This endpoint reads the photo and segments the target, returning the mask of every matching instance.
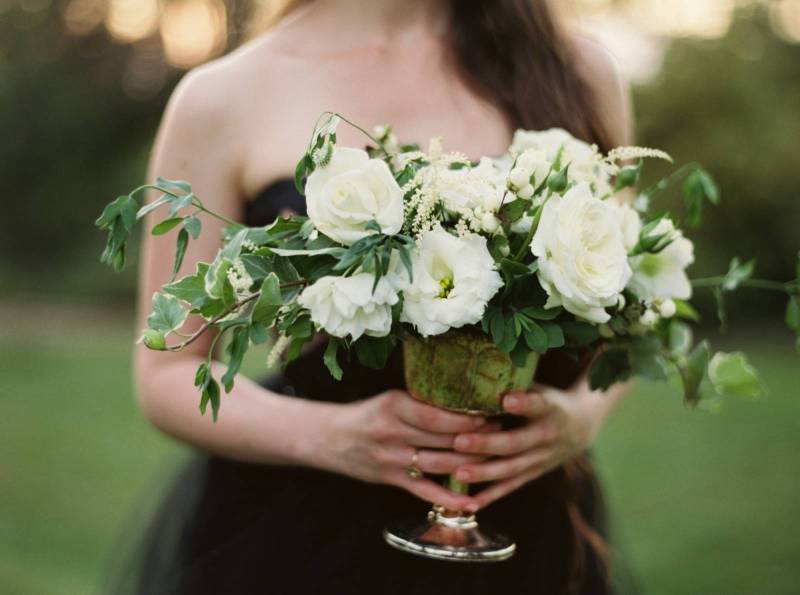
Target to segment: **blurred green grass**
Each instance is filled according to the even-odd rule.
[[[609,420],[595,449],[597,466],[605,485],[612,514],[614,539],[647,594],[701,593],[705,595],[743,593],[765,595],[795,593],[800,575],[800,523],[798,489],[800,485],[800,412],[798,358],[785,334],[775,341],[770,333],[747,338],[746,346],[768,382],[771,394],[758,401],[729,400],[719,413],[685,410],[674,387],[640,383]],[[0,386],[0,484],[0,593],[25,595],[97,592],[127,532],[136,530],[128,523],[152,502],[186,452],[151,429],[137,412],[130,381],[130,346],[134,338],[132,325],[114,318],[87,323],[52,318],[52,324],[24,324],[24,316],[7,319],[0,341],[0,356],[4,369]]]

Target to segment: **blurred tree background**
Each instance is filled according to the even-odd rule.
[[[0,466],[0,593],[81,593],[93,591],[118,553],[112,548],[123,533],[136,533],[124,524],[136,502],[151,500],[163,490],[163,465],[183,453],[137,417],[130,380],[135,264],[120,275],[98,265],[104,239],[92,223],[108,200],[142,182],[154,133],[171,90],[186,70],[234,48],[246,38],[253,19],[271,16],[279,0],[0,0],[0,196],[5,207],[0,226],[0,360],[12,367],[0,370],[0,452],[6,453]],[[614,417],[598,443],[597,461],[607,485],[612,512],[623,519],[615,537],[649,593],[778,594],[797,592],[800,520],[796,507],[800,473],[800,401],[797,397],[797,358],[789,331],[770,330],[783,317],[783,299],[743,291],[730,304],[734,320],[754,323],[727,342],[748,347],[773,392],[759,403],[731,402],[717,417],[683,411],[674,389],[642,384]],[[691,270],[698,276],[725,271],[730,256],[756,257],[758,277],[791,279],[800,242],[800,0],[557,0],[570,19],[611,48],[634,83],[638,144],[667,149],[679,163],[698,160],[719,180],[724,207],[706,210],[704,227],[691,234],[701,257]],[[662,203],[682,213],[678,187]],[[707,295],[701,300],[707,321],[714,322],[713,305]],[[662,165],[649,163],[649,176],[660,175]],[[249,373],[263,374],[259,361]]]

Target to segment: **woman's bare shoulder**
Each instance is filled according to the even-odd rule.
[[[578,64],[579,72],[590,87],[595,97],[599,114],[605,120],[616,144],[631,144],[633,134],[633,119],[629,85],[622,75],[617,58],[601,43],[584,35],[572,34],[571,39],[572,45]]]

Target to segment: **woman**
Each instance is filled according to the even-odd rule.
[[[504,408],[520,420],[511,430],[484,419],[439,410],[410,398],[402,389],[402,362],[395,356],[387,370],[377,373],[352,364],[339,385],[322,369],[320,344],[263,386],[241,377],[225,400],[218,423],[197,414],[193,374],[209,343],[198,340],[189,351],[170,357],[140,349],[135,360],[138,392],[144,413],[162,431],[209,454],[197,457],[182,475],[152,530],[137,586],[141,593],[474,593],[606,593],[610,589],[603,561],[602,510],[598,492],[581,454],[591,442],[622,390],[591,392],[581,367],[553,358],[544,361],[538,385],[532,392],[505,396]],[[191,180],[197,194],[214,210],[252,225],[266,225],[283,211],[305,209],[289,178],[317,115],[332,108],[365,125],[391,123],[401,141],[424,141],[435,135],[474,158],[503,153],[515,128],[562,127],[602,147],[628,143],[631,132],[628,97],[609,56],[591,41],[559,35],[545,2],[518,0],[459,2],[455,0],[315,0],[289,3],[279,24],[233,53],[190,73],[175,91],[158,134],[149,175]],[[509,562],[485,565],[436,562],[395,551],[380,542],[383,523],[402,516],[422,518],[426,507],[420,500],[462,510],[482,510],[481,519],[514,535],[519,549]],[[147,236],[143,248],[140,314],[148,312],[150,295],[170,277],[172,238]],[[481,484],[472,497],[448,491],[430,477],[412,478],[405,469],[413,459],[425,474],[455,473],[461,481]],[[191,245],[182,273],[194,270],[193,261],[210,259],[217,250],[217,231],[210,220],[201,239]],[[364,142],[355,131],[341,126],[338,140],[356,147]]]

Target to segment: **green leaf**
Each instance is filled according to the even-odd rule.
[[[687,177],[683,188],[684,200],[689,212],[688,219],[691,226],[696,227],[701,221],[702,207],[705,199],[715,205],[719,203],[719,191],[712,177],[700,167],[696,167]]]
[[[489,327],[494,343],[499,346],[503,341],[505,334],[505,320],[502,311],[498,308],[494,307],[490,310],[489,317]]]
[[[169,202],[174,198],[168,194],[164,194],[159,197],[153,201],[149,203],[144,205],[137,211],[135,216],[137,220],[141,219],[151,212],[159,208],[160,206]]]
[[[599,339],[599,333],[597,327],[591,324],[579,321],[568,320],[562,323],[561,326],[568,344],[576,346],[588,345]]]
[[[734,257],[730,263],[729,268],[722,284],[722,289],[726,291],[732,291],[736,289],[741,282],[751,277],[753,273],[755,265],[755,260],[751,260],[745,263],[740,262],[738,258]]]
[[[205,291],[211,298],[218,299],[223,299],[225,291],[225,284],[229,284],[227,273],[228,269],[232,266],[232,262],[228,259],[224,258],[219,253],[211,264],[205,275]]]
[[[330,337],[324,353],[323,360],[332,377],[338,381],[341,380],[343,373],[342,369],[339,364],[337,358],[338,350],[341,343],[340,339],[334,337]]]
[[[599,356],[594,360],[590,369],[589,376],[590,387],[594,390],[606,390],[615,383],[624,381],[631,377],[631,367],[627,351],[620,349],[609,349],[601,352]]]
[[[283,301],[280,288],[280,281],[275,273],[270,273],[264,280],[260,289],[260,295],[256,302],[251,315],[251,320],[255,323],[259,323],[266,327],[271,327],[274,323],[279,310],[283,304]]]
[[[294,180],[295,186],[298,192],[301,196],[305,195],[304,191],[305,179],[309,173],[313,170],[313,161],[311,157],[308,153],[305,153],[298,163],[295,169]]]
[[[549,338],[547,333],[539,324],[531,321],[524,333],[524,338],[525,342],[530,349],[540,354],[542,354],[546,352],[549,346]]]
[[[710,358],[710,350],[707,341],[703,341],[695,347],[686,360],[678,363],[678,367],[683,385],[684,391],[684,400],[691,405],[696,405],[700,399],[700,386],[705,376]]]
[[[558,324],[550,322],[545,322],[541,325],[548,337],[548,348],[552,349],[561,347],[565,345],[565,337],[561,327]]]
[[[664,381],[668,379],[667,370],[667,364],[661,352],[661,345],[657,337],[652,336],[635,337],[630,344],[629,359],[633,373],[646,378],[657,381]]]
[[[552,320],[559,316],[563,311],[562,307],[549,308],[529,306],[522,309],[521,312],[527,316],[534,319],[547,321]]]
[[[636,186],[639,182],[643,161],[640,159],[636,165],[627,165],[622,167],[617,175],[616,182],[614,188],[614,193],[625,188]]]
[[[196,273],[193,275],[188,275],[172,283],[162,286],[164,292],[188,303],[193,307],[199,307],[207,300],[207,296],[204,281],[209,265],[201,262],[197,264]]]
[[[506,312],[503,316],[503,324],[504,328],[502,341],[498,344],[498,348],[507,353],[510,353],[514,348],[519,337],[516,331],[515,318],[513,312]]]
[[[363,335],[353,345],[357,356],[361,364],[367,367],[380,370],[384,368],[390,356],[394,349],[394,341],[391,336],[381,337],[374,337]]]
[[[194,240],[198,239],[201,232],[202,225],[201,220],[197,217],[193,215],[185,217],[183,226]]]
[[[252,344],[259,345],[264,343],[268,340],[268,335],[266,327],[262,324],[257,322],[250,324],[249,329],[249,337]]]
[[[189,237],[188,233],[185,228],[182,228],[178,234],[176,242],[176,253],[172,278],[174,279],[181,267],[186,251],[188,245]]]
[[[180,209],[184,208],[192,204],[193,199],[195,198],[191,192],[185,195],[174,199],[170,201],[170,205],[168,210],[168,214],[170,217],[174,217]]]
[[[155,293],[152,298],[152,311],[147,320],[148,328],[166,333],[170,332],[182,326],[186,318],[188,313],[175,297],[161,293]]]
[[[156,181],[156,185],[172,190],[179,190],[185,193],[191,193],[192,189],[191,185],[188,181],[166,179],[162,177],[157,177]]]
[[[242,254],[240,257],[246,271],[255,282],[259,282],[266,278],[270,273],[274,272],[274,268],[272,259],[265,255],[261,254]]]
[[[683,300],[675,299],[674,302],[676,306],[676,317],[697,322],[700,320],[700,316],[696,309],[689,303]]]
[[[220,404],[220,395],[219,386],[217,382],[213,377],[209,364],[204,361],[198,368],[195,377],[195,386],[199,387],[201,391],[201,399],[199,405],[200,413],[204,415],[209,401],[212,406],[212,413],[213,421],[216,422],[218,417],[218,412]]]
[[[741,352],[728,353],[718,352],[713,357],[708,366],[708,375],[717,393],[724,396],[733,396],[756,397],[763,395],[764,390],[757,372],[747,361],[746,356]]]
[[[688,325],[675,319],[670,321],[668,329],[668,341],[669,349],[672,354],[681,356],[688,354],[692,344],[693,338],[692,330]]]
[[[159,223],[152,228],[151,233],[152,235],[156,236],[165,234],[174,228],[178,225],[183,221],[183,217],[176,217],[164,220]]]
[[[498,217],[502,220],[508,223],[512,223],[520,219],[530,205],[532,203],[528,200],[518,198],[518,199],[503,204],[498,212]]]
[[[519,341],[509,355],[512,362],[516,367],[522,367],[526,365],[530,351],[526,345],[524,341]]]
[[[244,355],[249,347],[249,331],[248,326],[238,326],[233,332],[232,339],[228,345],[227,350],[229,357],[227,370],[221,379],[226,392],[228,393],[233,389],[235,377],[241,366]]]

